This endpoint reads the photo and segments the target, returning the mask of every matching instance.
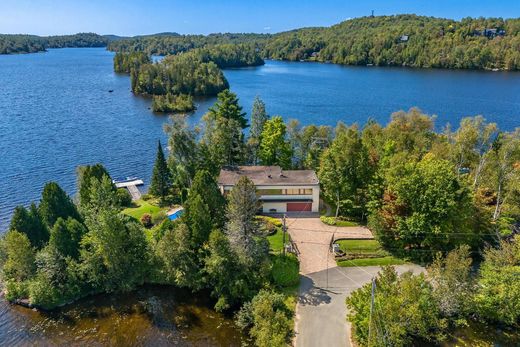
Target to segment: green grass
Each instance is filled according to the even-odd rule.
[[[284,257],[283,255],[280,254],[272,256],[272,264],[271,273],[274,283],[278,286],[289,290],[289,292],[292,292],[294,288],[299,285],[299,262],[296,256],[292,254],[288,254]]]
[[[395,265],[399,265],[406,264],[406,261],[396,258],[392,256],[385,256],[387,257],[369,258],[361,258],[349,260],[338,260],[337,262],[338,266],[343,267],[368,266],[374,266]]]
[[[378,252],[378,251],[382,250],[381,246],[377,240],[370,240],[354,239],[352,240],[338,240],[337,242],[342,250],[347,253],[366,253],[366,254]]]
[[[339,240],[336,242],[345,253],[347,258],[339,259],[337,261],[338,266],[346,267],[361,266],[372,266],[395,265],[405,264],[406,261],[392,256],[382,248],[378,241],[374,240],[362,240],[358,239],[356,240]]]
[[[340,227],[349,227],[357,226],[361,225],[357,222],[338,218],[332,217],[321,216],[320,219],[323,223],[328,225]]]
[[[123,213],[139,220],[143,214],[148,213],[153,216],[155,214],[161,211],[167,212],[168,208],[162,208],[158,206],[150,204],[149,202],[142,200],[138,200],[133,202],[134,206],[127,208],[122,211]]]
[[[283,249],[283,232],[278,228],[276,232],[272,235],[270,235],[266,237],[269,243],[271,252],[276,253],[281,253]],[[289,240],[289,235],[290,234],[286,233],[286,242],[290,241]]]

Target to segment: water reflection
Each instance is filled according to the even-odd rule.
[[[84,299],[53,312],[45,313],[9,304],[3,300],[0,303],[0,346],[27,345],[56,345],[123,346],[167,346],[171,345],[186,346],[239,346],[246,341],[234,324],[231,318],[212,311],[210,301],[205,294],[195,294],[165,286],[145,286],[134,292],[123,294],[99,295]]]

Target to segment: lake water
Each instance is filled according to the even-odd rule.
[[[6,230],[11,212],[16,205],[38,200],[41,189],[48,180],[56,181],[72,195],[75,191],[75,171],[77,166],[102,162],[114,177],[138,176],[147,182],[150,177],[158,139],[167,142],[162,127],[168,116],[152,114],[149,99],[131,94],[129,76],[114,74],[112,66],[113,53],[100,48],[56,49],[46,53],[0,56],[0,231]],[[304,125],[310,123],[334,125],[339,121],[363,123],[370,117],[386,124],[392,112],[417,106],[430,114],[437,114],[439,125],[449,122],[456,125],[463,116],[481,114],[508,130],[520,125],[520,73],[406,69],[400,68],[346,67],[329,64],[269,61],[262,67],[226,70],[225,74],[233,91],[237,93],[245,110],[250,111],[254,96],[260,95],[266,103],[268,113],[282,115],[285,119],[296,118]],[[215,98],[197,101],[198,109],[191,118],[194,125],[213,103]]]
[[[87,298],[52,312],[41,312],[0,301],[0,346],[7,346],[136,346],[238,346],[247,341],[234,324],[232,319],[214,311],[205,295],[194,295],[185,291],[165,286],[152,286],[148,285],[130,293],[124,294],[98,295]]]

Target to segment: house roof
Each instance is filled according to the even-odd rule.
[[[278,185],[282,186],[287,185],[315,185],[319,184],[319,181],[314,170],[283,170],[278,166],[237,166],[235,167],[226,167],[221,169],[218,181],[218,185],[235,185],[241,176],[247,176],[256,186],[261,185]]]

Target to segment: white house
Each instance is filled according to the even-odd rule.
[[[242,176],[247,176],[256,186],[259,199],[262,205],[262,213],[269,213],[300,212],[319,212],[319,199],[320,189],[318,179],[314,170],[283,170],[278,166],[239,166],[237,167],[226,167],[221,170],[218,180],[218,184],[222,194],[226,195],[233,187]]]

